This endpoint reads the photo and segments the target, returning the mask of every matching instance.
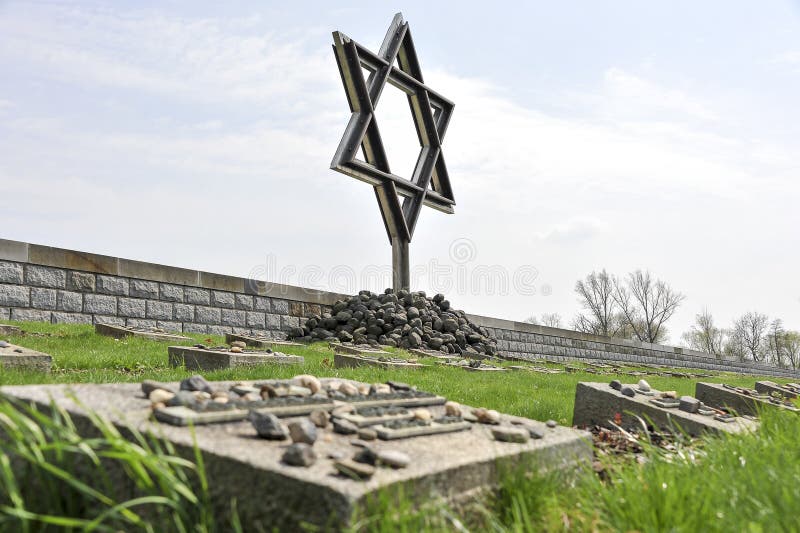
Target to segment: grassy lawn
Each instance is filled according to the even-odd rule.
[[[508,473],[498,494],[467,509],[406,512],[395,502],[377,508],[358,523],[362,529],[389,530],[456,530],[535,531],[545,530],[600,531],[800,531],[800,425],[794,415],[766,415],[760,434],[706,439],[699,456],[692,450],[677,450],[667,455],[655,448],[645,451],[645,461],[616,460],[607,464],[607,476],[602,479],[589,470],[578,477],[534,476],[522,470]],[[412,383],[423,389],[472,406],[483,406],[539,420],[553,419],[562,424],[571,424],[575,385],[580,381],[608,381],[615,376],[585,373],[545,374],[518,371],[482,373],[435,366],[432,359],[421,360],[432,366],[420,370],[340,369],[332,368],[333,353],[323,342],[309,346],[286,348],[281,351],[305,357],[305,365],[289,367],[272,366],[205,373],[209,380],[281,378],[303,373],[350,378],[370,382],[392,379]],[[25,335],[8,337],[10,341],[54,356],[53,373],[0,370],[0,384],[137,382],[147,378],[165,381],[181,380],[190,373],[167,366],[167,343],[134,338],[119,340],[96,335],[91,326],[24,323]],[[681,394],[693,394],[695,381],[684,378],[646,376],[653,388],[676,391]],[[703,380],[752,387],[757,377],[725,374]],[[204,335],[190,335],[197,343],[222,344],[223,338]],[[635,382],[640,378],[621,375],[622,382]]]

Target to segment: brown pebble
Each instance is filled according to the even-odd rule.
[[[242,353],[242,348],[238,346],[232,346],[229,351],[232,353]]]
[[[372,441],[377,439],[377,433],[374,429],[368,428],[363,428],[358,430],[358,437],[365,441]]]

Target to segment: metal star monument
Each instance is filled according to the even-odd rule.
[[[394,18],[377,55],[338,31],[333,33],[334,43],[333,48],[352,115],[331,164],[332,169],[373,185],[387,233],[392,244],[393,270],[393,286],[395,290],[410,288],[409,246],[423,204],[452,215],[455,203],[441,146],[453,110],[454,104],[425,85],[408,25],[399,12]],[[387,82],[406,93],[421,148],[411,179],[396,175],[391,172],[375,116],[375,109]],[[357,159],[359,144],[363,150],[364,160]],[[366,80],[362,68],[370,72]],[[402,206],[398,197],[403,196]]]

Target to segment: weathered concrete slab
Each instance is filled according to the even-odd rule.
[[[746,415],[757,416],[760,409],[772,407],[786,410],[797,411],[795,407],[772,402],[768,394],[762,394],[753,390],[719,384],[697,382],[695,396],[704,403],[728,409],[740,415]]]
[[[409,353],[418,357],[427,357],[436,359],[441,360],[449,361],[453,361],[461,359],[461,357],[456,355],[450,354],[435,350],[425,349],[411,348],[407,350]]]
[[[9,335],[18,335],[22,333],[21,329],[17,326],[2,324],[0,324],[0,336]]]
[[[459,500],[496,483],[498,472],[526,461],[526,466],[551,470],[571,467],[577,463],[591,460],[591,442],[588,433],[564,427],[548,428],[541,422],[500,414],[501,426],[473,423],[469,429],[442,434],[367,443],[373,451],[397,451],[408,455],[412,459],[408,467],[396,469],[379,467],[368,481],[359,481],[337,474],[333,458],[351,457],[361,449],[351,444],[355,436],[335,433],[330,427],[317,430],[319,435],[313,447],[318,459],[309,467],[291,467],[281,461],[289,443],[258,439],[252,425],[247,421],[198,426],[194,430],[197,445],[203,454],[212,500],[212,513],[223,530],[229,525],[225,522],[231,499],[235,498],[242,523],[247,531],[296,530],[305,522],[332,529],[346,527],[356,509],[362,507],[369,496],[382,489],[393,491],[402,489],[420,505],[436,498]],[[94,410],[121,427],[127,425],[171,441],[181,453],[191,457],[192,433],[188,428],[157,423],[150,418],[149,402],[142,395],[138,384],[1,386],[0,387],[1,394],[46,406],[52,400],[72,414],[80,428],[86,428],[86,408]],[[492,428],[512,427],[531,428],[544,435],[541,439],[531,439],[524,443],[503,442],[493,439]],[[445,406],[428,407],[435,418],[444,415]],[[216,382],[213,387],[227,389],[233,382]],[[286,418],[285,424],[301,418]]]
[[[259,335],[255,334],[247,335],[229,333],[225,335],[225,341],[228,345],[236,341],[244,342],[248,346],[259,348],[268,348],[273,349],[291,347],[301,347],[305,346],[304,344],[290,341],[272,339],[265,335]]]
[[[577,384],[572,425],[580,427],[588,427],[596,425],[612,428],[610,421],[614,421],[617,415],[621,416],[621,425],[626,428],[633,427],[641,428],[641,422],[635,417],[641,417],[659,428],[674,430],[679,428],[693,436],[708,432],[739,432],[754,429],[758,426],[752,421],[737,417],[733,422],[722,422],[711,416],[685,412],[675,408],[666,408],[657,406],[650,400],[658,400],[657,395],[647,396],[639,394],[629,397],[610,387],[608,383],[592,383],[582,382]]]
[[[385,352],[380,358],[375,355],[350,355],[339,353],[334,353],[334,364],[335,368],[355,368],[361,366],[375,366],[386,369],[396,368],[409,369],[416,369],[423,368],[425,365],[392,357],[390,353]]]
[[[284,354],[279,352],[246,351],[236,352],[228,350],[219,350],[185,346],[170,346],[168,350],[169,364],[174,367],[184,367],[188,370],[199,370],[203,371],[266,364],[303,364],[305,360],[300,356]]]
[[[800,394],[800,386],[794,386],[791,384],[781,385],[771,381],[757,381],[755,384],[755,390],[760,393],[771,395],[772,394],[778,394],[787,399],[796,399]]]
[[[4,341],[0,341],[0,368],[10,368],[27,369],[47,372],[51,371],[52,359],[50,355],[36,351]]]
[[[367,345],[358,345],[339,343],[330,343],[329,346],[333,349],[336,354],[355,355],[367,355],[390,356],[394,355],[390,352]]]
[[[150,328],[133,328],[129,327],[98,323],[95,326],[95,332],[100,335],[113,337],[119,339],[131,336],[146,338],[150,340],[176,342],[191,341],[192,339],[188,337],[164,331],[160,331]]]

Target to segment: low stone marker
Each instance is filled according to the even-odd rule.
[[[756,422],[740,418],[726,417],[717,409],[706,409],[704,414],[680,410],[681,400],[659,397],[660,392],[652,390],[642,391],[636,386],[623,385],[614,379],[612,385],[616,384],[620,387],[618,391],[607,383],[593,383],[581,382],[577,384],[572,425],[580,427],[590,427],[596,425],[607,427],[613,427],[609,422],[617,420],[617,424],[626,428],[635,427],[642,428],[637,416],[661,429],[677,430],[678,427],[691,435],[699,435],[706,432],[739,432],[757,428]],[[643,394],[649,392],[653,394]]]
[[[272,339],[264,335],[255,334],[247,335],[229,333],[225,335],[225,343],[230,344],[236,341],[244,342],[248,346],[259,348],[269,348],[273,349],[277,348],[294,347],[301,347],[305,346],[304,344],[290,341]]]
[[[771,381],[757,381],[755,384],[755,389],[757,392],[770,395],[777,394],[784,398],[791,399],[796,399],[800,394],[800,385],[794,383],[790,383],[785,385],[781,385]]]
[[[388,356],[392,356],[391,352],[367,345],[357,345],[341,343],[330,343],[329,345],[336,354],[355,355],[367,355]]]
[[[697,382],[696,387],[696,397],[702,402],[728,409],[740,415],[758,416],[759,409],[769,406],[791,411],[799,411],[789,402],[784,402],[771,398],[769,394],[762,394],[755,390],[720,384]]]
[[[461,359],[455,362],[445,362],[439,363],[441,366],[463,368],[461,369],[472,372],[495,372],[508,371],[507,368],[500,367],[485,363],[481,360],[471,359],[473,360]]]
[[[2,324],[0,324],[0,336],[11,335],[19,335],[22,333],[21,329],[17,326]]]
[[[428,357],[440,360],[451,361],[458,360],[462,358],[456,355],[450,354],[435,350],[411,348],[406,350],[411,354],[420,357]]]
[[[291,355],[269,351],[248,351],[232,348],[212,348],[193,346],[168,346],[169,364],[174,367],[184,367],[188,370],[212,370],[266,364],[302,364],[306,361],[302,356]]]
[[[498,471],[522,465],[549,470],[568,468],[592,460],[591,439],[587,432],[451,403],[404,409],[396,406],[382,410],[374,408],[374,402],[385,396],[399,402],[416,395],[420,401],[440,402],[443,398],[400,383],[372,384],[300,375],[288,381],[269,380],[261,384],[195,381],[192,390],[177,383],[149,384],[151,404],[138,384],[0,386],[0,394],[39,404],[45,410],[52,399],[71,414],[80,428],[86,427],[87,409],[92,409],[120,427],[130,426],[172,442],[180,454],[192,458],[194,439],[203,455],[211,496],[211,513],[224,531],[232,498],[236,498],[239,517],[248,530],[298,530],[303,522],[336,531],[348,527],[354,511],[365,506],[367,499],[379,490],[387,490],[390,498],[400,490],[417,505],[429,504],[433,499],[463,500],[497,483]],[[309,416],[285,416],[281,418],[258,411],[280,396],[268,397],[275,392],[291,388],[317,391],[310,396],[322,401],[345,395],[349,401],[312,411]],[[218,422],[196,425],[193,431],[182,425],[179,412],[174,424],[155,421],[151,414],[174,408],[164,404],[180,404],[181,412],[217,416]],[[226,411],[247,413],[247,419],[224,421]],[[233,393],[234,386],[244,395]]]
[[[361,366],[375,366],[387,369],[392,368],[415,369],[423,368],[425,365],[418,363],[391,356],[389,352],[383,352],[384,355],[351,355],[340,353],[334,353],[334,364],[335,368],[355,368]]]
[[[131,336],[146,338],[151,340],[176,342],[191,341],[191,338],[155,328],[140,328],[121,326],[106,324],[95,324],[95,332],[100,335],[113,337],[119,339]]]
[[[39,371],[50,372],[52,364],[52,358],[50,355],[12,344],[6,341],[0,341],[0,368],[6,368],[29,369]]]

